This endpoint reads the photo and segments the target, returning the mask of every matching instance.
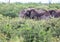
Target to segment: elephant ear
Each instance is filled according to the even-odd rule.
[[[56,13],[56,10],[50,10],[49,12],[52,17],[55,17]]]
[[[56,13],[56,11],[54,10],[50,10],[49,13],[52,14]]]
[[[21,10],[19,13],[19,17],[24,17],[25,13],[25,9]]]

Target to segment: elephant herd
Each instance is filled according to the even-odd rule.
[[[24,9],[19,12],[19,17],[24,18],[37,19],[51,19],[51,17],[57,18],[60,17],[60,10],[51,10],[39,9],[31,8],[27,8],[29,9]]]

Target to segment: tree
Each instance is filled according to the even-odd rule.
[[[49,8],[50,6],[52,0],[49,0]]]
[[[49,0],[49,4],[51,4],[51,1],[53,0]]]
[[[10,0],[9,1],[8,3],[10,3]]]

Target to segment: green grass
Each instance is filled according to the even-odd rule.
[[[0,38],[1,42],[59,42],[60,40],[60,36],[59,38],[60,34],[60,18],[54,18],[47,21],[48,20],[40,20],[36,21],[38,20],[26,19],[19,18],[17,17],[12,19],[8,17],[2,16],[1,14],[0,21]]]

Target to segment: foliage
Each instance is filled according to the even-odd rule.
[[[40,20],[36,21],[38,20],[27,19],[17,18],[17,17],[12,19],[9,17],[7,17],[0,15],[0,32],[3,34],[0,34],[1,35],[0,38],[4,39],[1,41],[3,42],[7,41],[5,42],[54,42],[54,40],[56,40],[55,42],[56,42],[60,41],[59,39],[60,39],[59,35],[60,37],[60,19],[59,18],[55,18],[48,20]],[[58,39],[59,40],[57,40],[57,39]]]
[[[0,3],[0,14],[5,15],[3,16],[8,16],[13,18],[18,16],[20,11],[23,9],[31,7],[38,8],[43,8],[47,10],[52,9],[60,9],[60,4],[49,4],[51,5],[47,4],[35,3],[10,3],[12,4],[6,3]]]

